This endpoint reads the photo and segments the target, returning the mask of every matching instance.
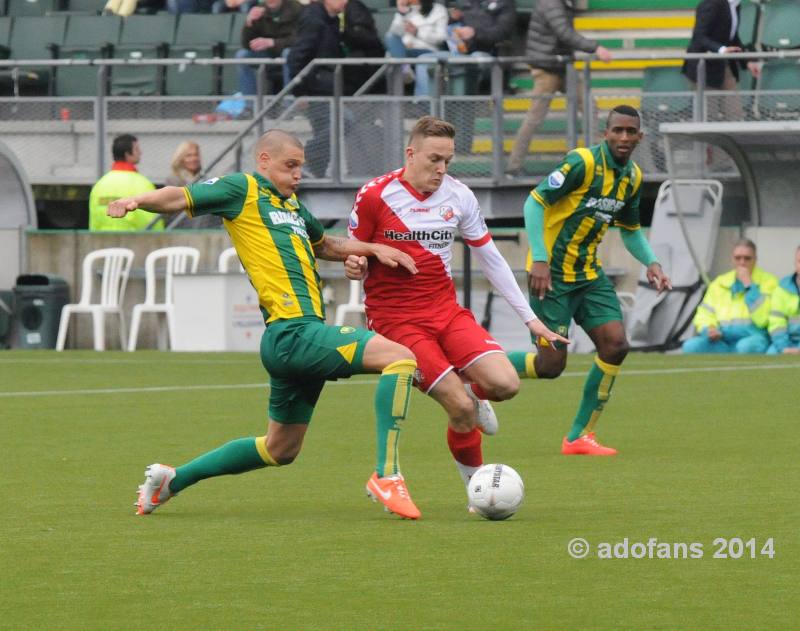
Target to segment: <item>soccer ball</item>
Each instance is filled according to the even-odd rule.
[[[486,519],[493,520],[503,520],[512,516],[520,507],[524,499],[524,484],[518,473],[508,465],[500,464],[486,464],[481,467],[472,475],[468,487],[469,506]]]

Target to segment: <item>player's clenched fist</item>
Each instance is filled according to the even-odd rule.
[[[107,212],[107,216],[115,218],[122,218],[129,212],[136,210],[138,207],[138,203],[132,198],[123,198],[112,202],[108,205]]]
[[[344,263],[345,275],[349,280],[362,280],[367,269],[368,261],[366,257],[362,256],[349,255]]]

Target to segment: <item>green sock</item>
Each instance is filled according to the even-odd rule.
[[[229,474],[237,474],[264,467],[277,465],[266,450],[266,436],[235,439],[212,451],[206,453],[181,466],[176,468],[176,475],[169,485],[170,491],[176,493],[206,478]]]
[[[517,372],[520,378],[538,379],[538,376],[535,369],[534,361],[536,356],[536,352],[525,351],[507,352],[507,356]]]
[[[566,439],[571,442],[578,438],[588,425],[588,431],[592,431],[604,407],[610,396],[615,379],[619,372],[621,366],[609,364],[596,357],[585,382],[582,399],[571,429]]]
[[[399,465],[398,450],[400,427],[398,422],[405,419],[407,413],[413,374],[417,363],[413,360],[401,360],[391,364],[384,369],[379,380],[375,397],[376,430],[377,436],[377,458],[376,471],[379,478],[400,473]]]

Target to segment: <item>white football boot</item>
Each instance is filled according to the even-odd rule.
[[[169,489],[169,484],[175,477],[176,473],[174,468],[166,465],[156,463],[146,467],[145,474],[146,478],[143,484],[138,487],[138,497],[135,505],[137,508],[137,514],[141,515],[150,514],[157,508],[162,505],[174,495]]]
[[[480,431],[487,435],[495,435],[499,428],[499,423],[490,401],[478,399],[469,384],[464,384],[465,389],[469,397],[474,401],[476,414],[477,424]]]

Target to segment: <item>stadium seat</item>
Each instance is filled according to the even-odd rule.
[[[348,302],[337,306],[335,313],[335,326],[342,326],[348,313],[365,314],[365,306],[362,300],[362,286],[361,281],[355,280],[351,280],[349,284],[349,295]]]
[[[235,58],[236,53],[241,47],[241,40],[242,30],[245,24],[246,14],[240,13],[235,13],[233,19],[229,36],[225,44],[225,57],[230,59]],[[239,86],[237,69],[237,65],[226,65],[222,67],[222,94],[229,95],[233,94],[239,91]]]
[[[238,263],[239,261],[238,270],[241,274],[245,271],[238,258],[238,255],[234,247],[230,247],[221,252],[218,258],[218,272],[224,274],[229,273],[230,269],[230,265],[235,259]]]
[[[753,49],[756,43],[761,4],[750,0],[745,0],[741,3],[740,16],[740,20],[738,28],[738,33],[745,49]]]
[[[101,13],[106,3],[106,0],[64,0],[63,5],[64,9],[70,12],[79,12],[87,14],[94,14],[96,15]]]
[[[168,55],[169,43],[173,41],[176,22],[175,15],[163,14],[159,15],[132,15],[124,19],[119,44],[115,46],[113,56],[117,58],[146,59],[163,58]],[[156,66],[121,66],[112,68],[110,94],[115,95],[154,95],[163,93],[164,68]]]
[[[11,17],[34,16],[43,16],[59,8],[59,4],[58,0],[6,0],[6,14]]]
[[[81,295],[79,303],[67,304],[62,308],[56,346],[57,351],[64,351],[70,317],[74,314],[86,313],[91,314],[93,321],[93,329],[94,351],[105,351],[105,319],[107,315],[116,315],[119,320],[120,347],[124,349],[127,343],[125,321],[121,308],[134,255],[132,250],[125,248],[107,248],[88,253],[82,262]],[[94,289],[96,273],[95,265],[102,266],[101,270],[99,294],[96,302]]]
[[[11,25],[12,19],[9,17],[0,17],[0,59],[8,59],[10,54],[10,45]]]
[[[112,55],[114,46],[118,41],[123,18],[113,15],[75,15],[69,17],[63,45],[56,48],[57,57],[63,59],[84,59],[107,58]],[[56,72],[55,93],[59,96],[94,96],[97,92],[97,67],[93,66],[59,67]]]
[[[13,59],[39,60],[53,57],[53,47],[60,45],[63,41],[67,18],[62,16],[38,17],[26,16],[14,18],[9,44],[10,52],[9,57]],[[46,67],[24,67],[17,74],[12,70],[0,70],[0,94],[6,95],[17,94],[24,96],[50,94],[52,90],[51,82],[52,78],[51,69]]]
[[[171,346],[174,337],[173,274],[197,273],[200,253],[195,247],[176,246],[154,250],[147,255],[145,262],[145,302],[133,306],[130,335],[127,350],[134,351],[137,345],[140,322],[143,313],[163,314],[165,319],[158,321],[158,349],[165,350]],[[157,303],[158,285],[159,285],[156,268],[162,260],[164,264],[163,298]]]
[[[685,117],[692,112],[692,94],[663,94],[681,92],[685,93],[690,91],[685,77],[681,72],[681,68],[669,66],[661,67],[647,67],[644,71],[642,90],[642,110],[654,114],[658,113],[664,117],[668,117],[672,120],[676,120],[675,116]]]
[[[770,59],[764,64],[758,83],[757,106],[762,118],[790,118],[795,119],[800,117],[800,59]],[[776,91],[778,90],[793,90],[795,94],[765,94],[764,91]]]
[[[761,30],[760,44],[768,49],[783,49],[796,48],[800,46],[800,4],[795,0],[772,0],[762,5]]]
[[[219,15],[199,14],[184,14],[180,16],[173,44],[170,48],[169,56],[173,58],[218,58],[224,56],[224,43],[229,38],[233,15],[228,13]],[[220,94],[219,67],[192,65],[168,66],[166,73],[166,90],[168,95],[205,95]]]

